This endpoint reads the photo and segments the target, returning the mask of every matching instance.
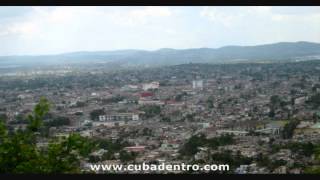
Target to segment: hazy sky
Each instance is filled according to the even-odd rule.
[[[320,7],[281,7],[253,6],[247,7],[243,6],[235,7],[184,7],[174,6],[170,7],[162,6],[152,7],[148,6],[128,7],[83,7],[45,7],[41,6],[35,7],[0,7],[0,55],[47,54],[86,50],[87,51],[124,49],[141,49],[152,50],[162,48],[175,48],[179,49],[209,47],[214,48],[229,45],[252,45],[285,41],[289,42],[302,41],[320,42]]]

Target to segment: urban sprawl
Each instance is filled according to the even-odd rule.
[[[83,137],[100,141],[99,145],[94,147],[80,162],[81,171],[90,173],[90,164],[138,164],[143,162],[153,164],[230,164],[230,172],[204,172],[198,171],[193,173],[229,173],[233,174],[260,173],[291,173],[295,174],[306,173],[319,165],[318,157],[320,134],[320,61],[306,61],[302,62],[272,63],[203,64],[194,63],[164,67],[106,72],[101,68],[84,72],[70,68],[45,75],[35,71],[0,76],[0,118],[4,120],[10,131],[27,128],[27,118],[41,97],[47,98],[51,106],[49,113],[45,116],[40,138],[37,139],[37,148],[46,149],[50,139],[55,138],[59,140],[66,138],[72,133],[78,133]],[[149,173],[139,171],[115,173]],[[158,173],[187,173],[162,171]]]

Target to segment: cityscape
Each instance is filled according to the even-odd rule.
[[[222,46],[218,48],[198,48],[142,50],[122,50],[78,52],[50,55],[0,55],[0,173],[25,173],[128,174],[181,174],[185,173],[198,174],[206,173],[223,174],[320,174],[320,28],[317,35],[313,42],[303,41],[267,43],[251,46]],[[93,164],[124,165],[144,163],[149,164],[228,164],[229,171],[179,171],[161,170],[150,171],[136,170],[130,171],[126,170],[94,171],[89,167]],[[205,13],[210,13],[209,9],[205,7]]]

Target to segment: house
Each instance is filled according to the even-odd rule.
[[[146,83],[142,85],[142,89],[146,91],[150,89],[158,89],[160,84],[159,82],[153,81],[155,82],[147,83]]]
[[[127,147],[123,148],[127,151],[132,152],[144,152],[145,150],[145,146],[129,146],[131,147]]]
[[[99,115],[99,121],[106,121],[106,116],[104,115]]]
[[[133,113],[109,113],[111,114],[101,115],[99,117],[99,121],[103,121],[101,122],[108,121],[123,121],[127,120],[138,121],[139,119],[139,114]]]
[[[164,105],[164,102],[163,102],[159,100],[144,100],[140,99],[138,102],[139,105]]]
[[[217,132],[219,135],[226,134],[232,134],[238,136],[244,136],[248,134],[250,132],[245,131],[241,131],[231,130],[217,130]]]
[[[150,92],[142,92],[140,95],[141,98],[151,97],[154,96],[154,93]]]
[[[266,124],[265,128],[257,130],[254,132],[269,134],[279,134],[282,129],[287,122],[288,121],[273,121],[271,122],[267,124]]]
[[[297,98],[294,100],[294,104],[296,105],[299,105],[305,102],[306,98],[305,96]]]
[[[278,174],[286,174],[287,172],[287,167],[285,166],[281,166],[279,167],[273,171],[273,173]]]

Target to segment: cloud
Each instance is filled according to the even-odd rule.
[[[170,35],[176,35],[177,32],[175,30],[171,29],[165,29],[164,32]]]
[[[259,18],[264,18],[270,15],[271,9],[271,7],[260,6],[257,6],[253,7],[204,7],[200,12],[200,16],[210,21],[219,25],[221,25],[228,28],[240,25],[244,22],[246,22],[246,19]]]
[[[204,17],[215,23],[221,24],[226,27],[231,27],[234,23],[239,21],[242,16],[242,14],[226,13],[223,9],[225,8],[217,7],[204,7],[200,14],[201,17]]]
[[[7,23],[2,25],[3,27],[0,32],[0,36],[11,35],[18,35],[21,37],[30,37],[30,39],[33,34],[40,38],[41,33],[46,33],[54,29],[56,30],[58,28],[66,30],[72,26],[76,22],[82,21],[86,17],[92,17],[95,13],[95,8],[87,7],[80,7],[76,8],[68,7],[53,7],[55,8],[47,7],[41,7],[35,6],[37,7],[32,7],[32,12],[22,18],[12,22]]]
[[[320,7],[314,8],[309,13],[307,8],[299,11],[299,8],[293,7],[282,7],[260,6],[251,6],[249,7],[204,7],[200,13],[200,15],[215,23],[218,23],[223,25],[229,27],[241,24],[241,22],[246,22],[246,20],[253,19],[257,20],[266,21],[270,20],[276,22],[283,22],[288,21],[286,22],[303,21],[319,21]]]
[[[299,22],[310,23],[314,23],[319,24],[320,20],[320,10],[319,13],[309,14],[300,15],[290,14],[274,14],[270,16],[273,21],[278,22],[294,22],[298,23]]]
[[[141,9],[134,9],[123,11],[118,11],[109,13],[108,11],[106,14],[107,16],[111,17],[112,21],[116,24],[118,24],[128,26],[142,25],[148,23],[152,21],[156,18],[166,17],[170,17],[173,13],[169,8],[170,7],[164,7],[158,6],[160,7],[145,7]]]
[[[219,41],[225,43],[225,45],[236,44],[248,45],[248,44],[252,45],[285,41],[305,41],[320,42],[320,7],[289,7],[257,6],[252,6],[248,7],[242,6],[240,7],[203,7],[199,12],[200,17],[202,17],[207,26],[213,32],[211,36],[215,38],[216,42]]]
[[[77,26],[83,26],[88,25],[93,22],[99,21],[107,23],[112,23],[116,25],[120,25],[131,26],[142,25],[152,21],[156,18],[167,17],[171,16],[172,14],[171,10],[167,7],[154,7],[134,8],[118,9],[94,7],[65,7],[32,7],[34,13],[17,22],[11,23],[6,26],[6,28],[0,31],[0,35],[16,34],[20,34],[29,35],[33,33],[42,31],[39,29],[44,29],[48,27],[57,28],[72,28],[76,25]]]
[[[8,27],[9,33],[26,34],[32,34],[36,33],[38,28],[37,29],[37,24],[34,22],[26,22],[24,23],[18,23],[12,24],[9,28]]]
[[[150,6],[142,7],[96,7],[92,6],[74,7],[65,6],[53,7],[44,7],[36,6],[29,9],[32,12],[11,21],[8,21],[4,23],[0,21],[0,38],[19,43],[21,46],[25,46],[23,51],[29,53],[27,49],[37,49],[34,51],[42,53],[42,49],[46,47],[49,51],[54,53],[62,51],[72,51],[75,49],[87,50],[120,48],[128,46],[132,42],[131,44],[137,44],[137,40],[151,36],[157,33],[167,33],[167,35],[172,35],[174,31],[168,31],[164,32],[163,29],[172,27],[160,25],[168,20],[175,13],[174,8],[166,7],[154,7]]]
[[[29,37],[38,33],[39,31],[37,23],[34,21],[28,21],[26,22],[13,22],[8,25],[4,27],[0,30],[0,36],[5,36],[14,35],[25,38],[25,37]]]
[[[248,7],[246,8],[248,13],[251,14],[249,13],[253,14],[252,13],[260,15],[266,15],[270,13],[272,9],[272,7],[268,6],[255,6],[251,7]]]

